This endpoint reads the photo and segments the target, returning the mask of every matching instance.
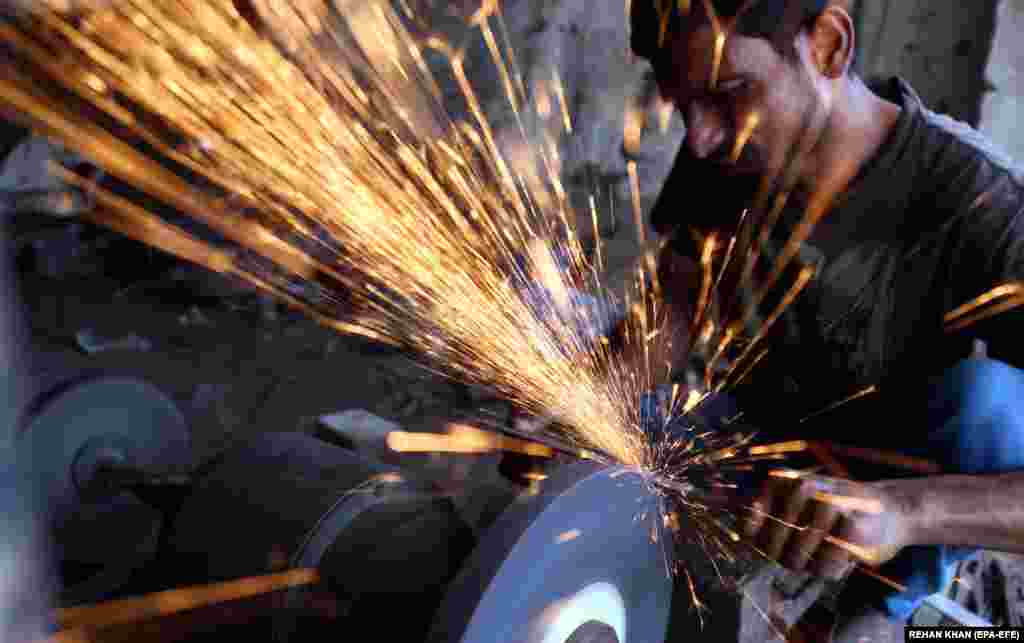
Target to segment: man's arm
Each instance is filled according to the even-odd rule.
[[[945,475],[867,483],[780,472],[770,480],[762,496],[747,509],[747,535],[765,555],[796,571],[807,571],[833,579],[842,578],[858,562],[874,566],[886,563],[908,545],[961,545],[1001,551],[1024,553],[1024,473],[970,476]]]
[[[997,475],[961,476],[937,476],[893,482],[889,484],[906,498],[909,506],[917,509],[910,519],[911,544],[963,545],[1002,551],[1024,553],[1024,472]]]
[[[1024,341],[1020,338],[1024,327],[1024,250],[1024,184],[1008,173],[997,173],[983,191],[972,199],[966,211],[960,243],[965,252],[954,269],[968,281],[980,278],[980,283],[970,289],[970,296],[981,296],[1000,286],[1010,286],[1008,293],[973,311],[995,313],[958,331],[983,342],[985,356],[1024,370]],[[1024,552],[1024,471],[994,475],[948,475],[888,482],[914,509],[909,521],[913,544],[963,545],[1005,551]],[[1004,404],[1012,415],[1024,414],[1024,399],[1012,391],[993,391],[992,394],[1009,395]]]

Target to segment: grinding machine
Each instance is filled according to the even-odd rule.
[[[91,604],[144,587],[149,591],[256,577],[291,569],[316,569],[319,582],[279,591],[231,625],[252,640],[299,641],[344,638],[358,632],[374,632],[385,639],[443,643],[504,640],[542,643],[664,641],[672,595],[670,540],[660,521],[660,501],[637,472],[583,460],[548,468],[548,478],[524,488],[497,517],[469,525],[449,494],[409,473],[371,460],[362,454],[302,433],[267,433],[198,467],[192,462],[188,426],[174,402],[146,382],[106,373],[72,378],[35,399],[18,430],[19,457],[27,460],[40,481],[60,573],[59,606]],[[190,625],[189,641],[225,635],[229,619],[215,609]]]
[[[659,519],[658,502],[637,473],[583,461],[560,466],[539,486],[524,491],[489,525],[468,525],[446,494],[401,472],[375,463],[353,452],[298,433],[269,434],[229,452],[205,468],[177,515],[170,539],[169,559],[180,574],[177,584],[255,576],[286,568],[318,569],[319,584],[286,590],[249,631],[258,640],[295,641],[341,639],[366,631],[381,639],[441,643],[500,641],[544,642],[659,642],[664,640],[672,595],[671,550]],[[209,633],[219,633],[212,620]]]

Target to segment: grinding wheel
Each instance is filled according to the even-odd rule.
[[[56,556],[61,564],[62,585],[59,602],[66,605],[99,600],[113,593],[156,554],[163,515],[128,491],[117,490],[96,497],[81,493],[75,474],[105,453],[148,474],[187,473],[194,466],[190,435],[185,418],[172,400],[148,383],[123,376],[90,376],[60,386],[37,399],[22,422],[17,443],[19,454],[38,476],[43,500],[46,504]]]
[[[668,535],[662,524],[660,498],[651,493],[641,474],[622,468],[599,469],[593,463],[577,463],[560,468],[545,482],[539,494],[516,502],[483,536],[458,577],[450,584],[428,640],[432,643],[575,643],[585,641],[608,643],[663,643],[670,613],[673,583]]]

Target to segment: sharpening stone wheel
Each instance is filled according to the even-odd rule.
[[[537,496],[526,496],[511,506],[483,536],[460,573],[449,586],[428,640],[432,643],[490,643],[494,641],[521,643],[662,643],[666,634],[673,590],[671,541],[662,521],[661,499],[651,491],[641,474],[625,468],[600,468],[587,461],[559,467],[543,484]]]

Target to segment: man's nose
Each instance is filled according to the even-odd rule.
[[[723,144],[726,138],[726,132],[724,120],[716,109],[701,105],[695,101],[689,107],[686,114],[686,142],[692,154],[699,159],[705,159],[713,155]]]

